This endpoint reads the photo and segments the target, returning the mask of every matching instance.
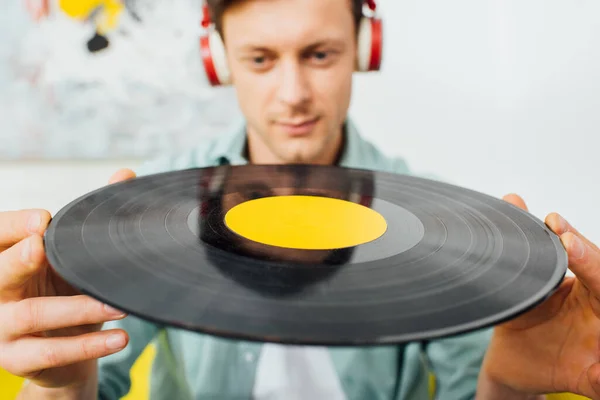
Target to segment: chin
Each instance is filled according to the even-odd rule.
[[[290,164],[314,164],[319,162],[329,152],[328,147],[332,146],[326,133],[322,130],[320,124],[324,123],[320,119],[317,123],[319,128],[310,131],[303,135],[290,136],[280,129],[275,129],[263,136],[265,143],[272,153],[281,163]]]
[[[286,164],[313,164],[317,163],[318,158],[319,158],[317,154],[309,153],[297,153],[293,154],[288,154],[284,159]]]
[[[280,158],[284,164],[308,164],[310,163],[310,159],[303,155],[299,154],[288,154],[286,155],[282,155]]]

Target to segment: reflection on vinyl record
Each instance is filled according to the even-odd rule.
[[[48,257],[53,268],[71,284],[90,295],[131,314],[166,325],[238,339],[291,343],[337,345],[389,344],[447,336],[490,326],[518,315],[546,299],[560,283],[567,269],[567,256],[558,238],[537,218],[501,200],[460,187],[411,176],[327,166],[285,165],[249,165],[203,168],[157,174],[107,186],[79,198],[61,210],[52,221],[45,238]]]

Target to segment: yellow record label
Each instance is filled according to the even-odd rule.
[[[381,214],[365,206],[344,200],[315,196],[292,195],[294,196],[276,196],[247,201],[232,208],[225,216],[225,223],[227,227],[244,238],[268,245],[298,249],[327,250],[355,246],[375,240],[385,233],[388,225]]]

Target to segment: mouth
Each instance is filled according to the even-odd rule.
[[[314,117],[316,118],[293,121],[278,121],[276,124],[284,130],[288,135],[293,136],[302,136],[310,133],[319,120],[319,117]]]

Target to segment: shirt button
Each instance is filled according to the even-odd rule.
[[[246,352],[245,354],[245,358],[246,362],[250,363],[254,361],[254,354],[253,354],[250,352]]]

